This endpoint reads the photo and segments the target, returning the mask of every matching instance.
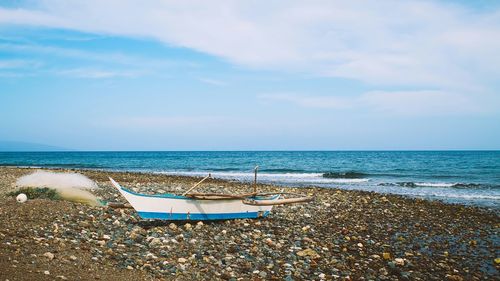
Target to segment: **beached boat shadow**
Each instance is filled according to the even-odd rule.
[[[195,227],[200,220],[144,220],[139,220],[139,221],[132,223],[146,230],[157,227],[169,227],[169,225],[173,223],[178,227],[182,227],[188,223]],[[219,225],[227,223],[229,221],[236,221],[233,219],[222,219],[220,220],[214,220],[202,221],[204,225]],[[265,220],[269,218],[265,217],[262,217],[260,218],[255,218],[251,220]]]

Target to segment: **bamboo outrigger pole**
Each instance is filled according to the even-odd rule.
[[[259,166],[257,165],[254,169],[254,193],[257,193],[257,174]]]
[[[211,178],[211,174],[207,174],[209,175],[207,176],[194,185],[188,190],[183,193],[182,196],[184,196],[194,189],[195,188],[204,181],[209,178]]]
[[[307,197],[293,198],[287,198],[275,200],[259,200],[247,199],[243,200],[243,203],[248,205],[261,206],[283,205],[287,204],[298,203],[303,203],[311,201],[315,199],[313,197],[309,197],[305,196]]]

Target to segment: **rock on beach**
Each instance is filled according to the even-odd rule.
[[[243,280],[493,280],[498,276],[499,258],[495,249],[498,245],[498,213],[483,208],[446,204],[436,201],[419,200],[391,195],[383,195],[367,192],[303,187],[290,190],[299,193],[314,193],[317,199],[309,204],[276,206],[268,218],[253,220],[245,219],[225,221],[201,222],[194,221],[178,222],[141,220],[132,209],[117,209],[89,206],[72,202],[35,199],[19,205],[12,197],[0,196],[0,265],[2,278],[12,280],[51,280],[55,279],[110,280],[208,280],[212,279]],[[166,192],[179,192],[195,184],[200,179],[179,176],[91,171],[79,171],[98,183],[100,188],[92,191],[105,200],[113,201],[124,200],[109,183],[107,177],[111,176],[123,185],[144,193],[155,193],[159,188]],[[244,183],[215,180],[201,187],[199,191],[235,193],[250,192],[254,187]],[[10,191],[16,178],[33,170],[1,167],[0,172],[0,195]],[[279,191],[284,187],[257,185],[260,191]]]

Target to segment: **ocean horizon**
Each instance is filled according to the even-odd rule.
[[[500,208],[500,151],[494,150],[411,150],[387,150],[317,151],[313,150],[293,151],[270,151],[75,151],[53,152],[0,152],[0,165],[48,168],[67,168],[154,173],[190,176],[204,176],[210,173],[216,178],[248,182],[253,180],[253,168],[259,166],[259,182],[285,186],[314,186],[324,188],[337,188],[349,190],[362,190],[383,193],[395,194],[461,204],[481,206],[496,209]]]

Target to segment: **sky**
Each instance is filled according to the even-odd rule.
[[[208,1],[53,0],[0,0],[0,141],[32,142],[79,150],[411,150],[440,149],[500,149],[500,1],[405,1],[395,0],[357,1]]]

